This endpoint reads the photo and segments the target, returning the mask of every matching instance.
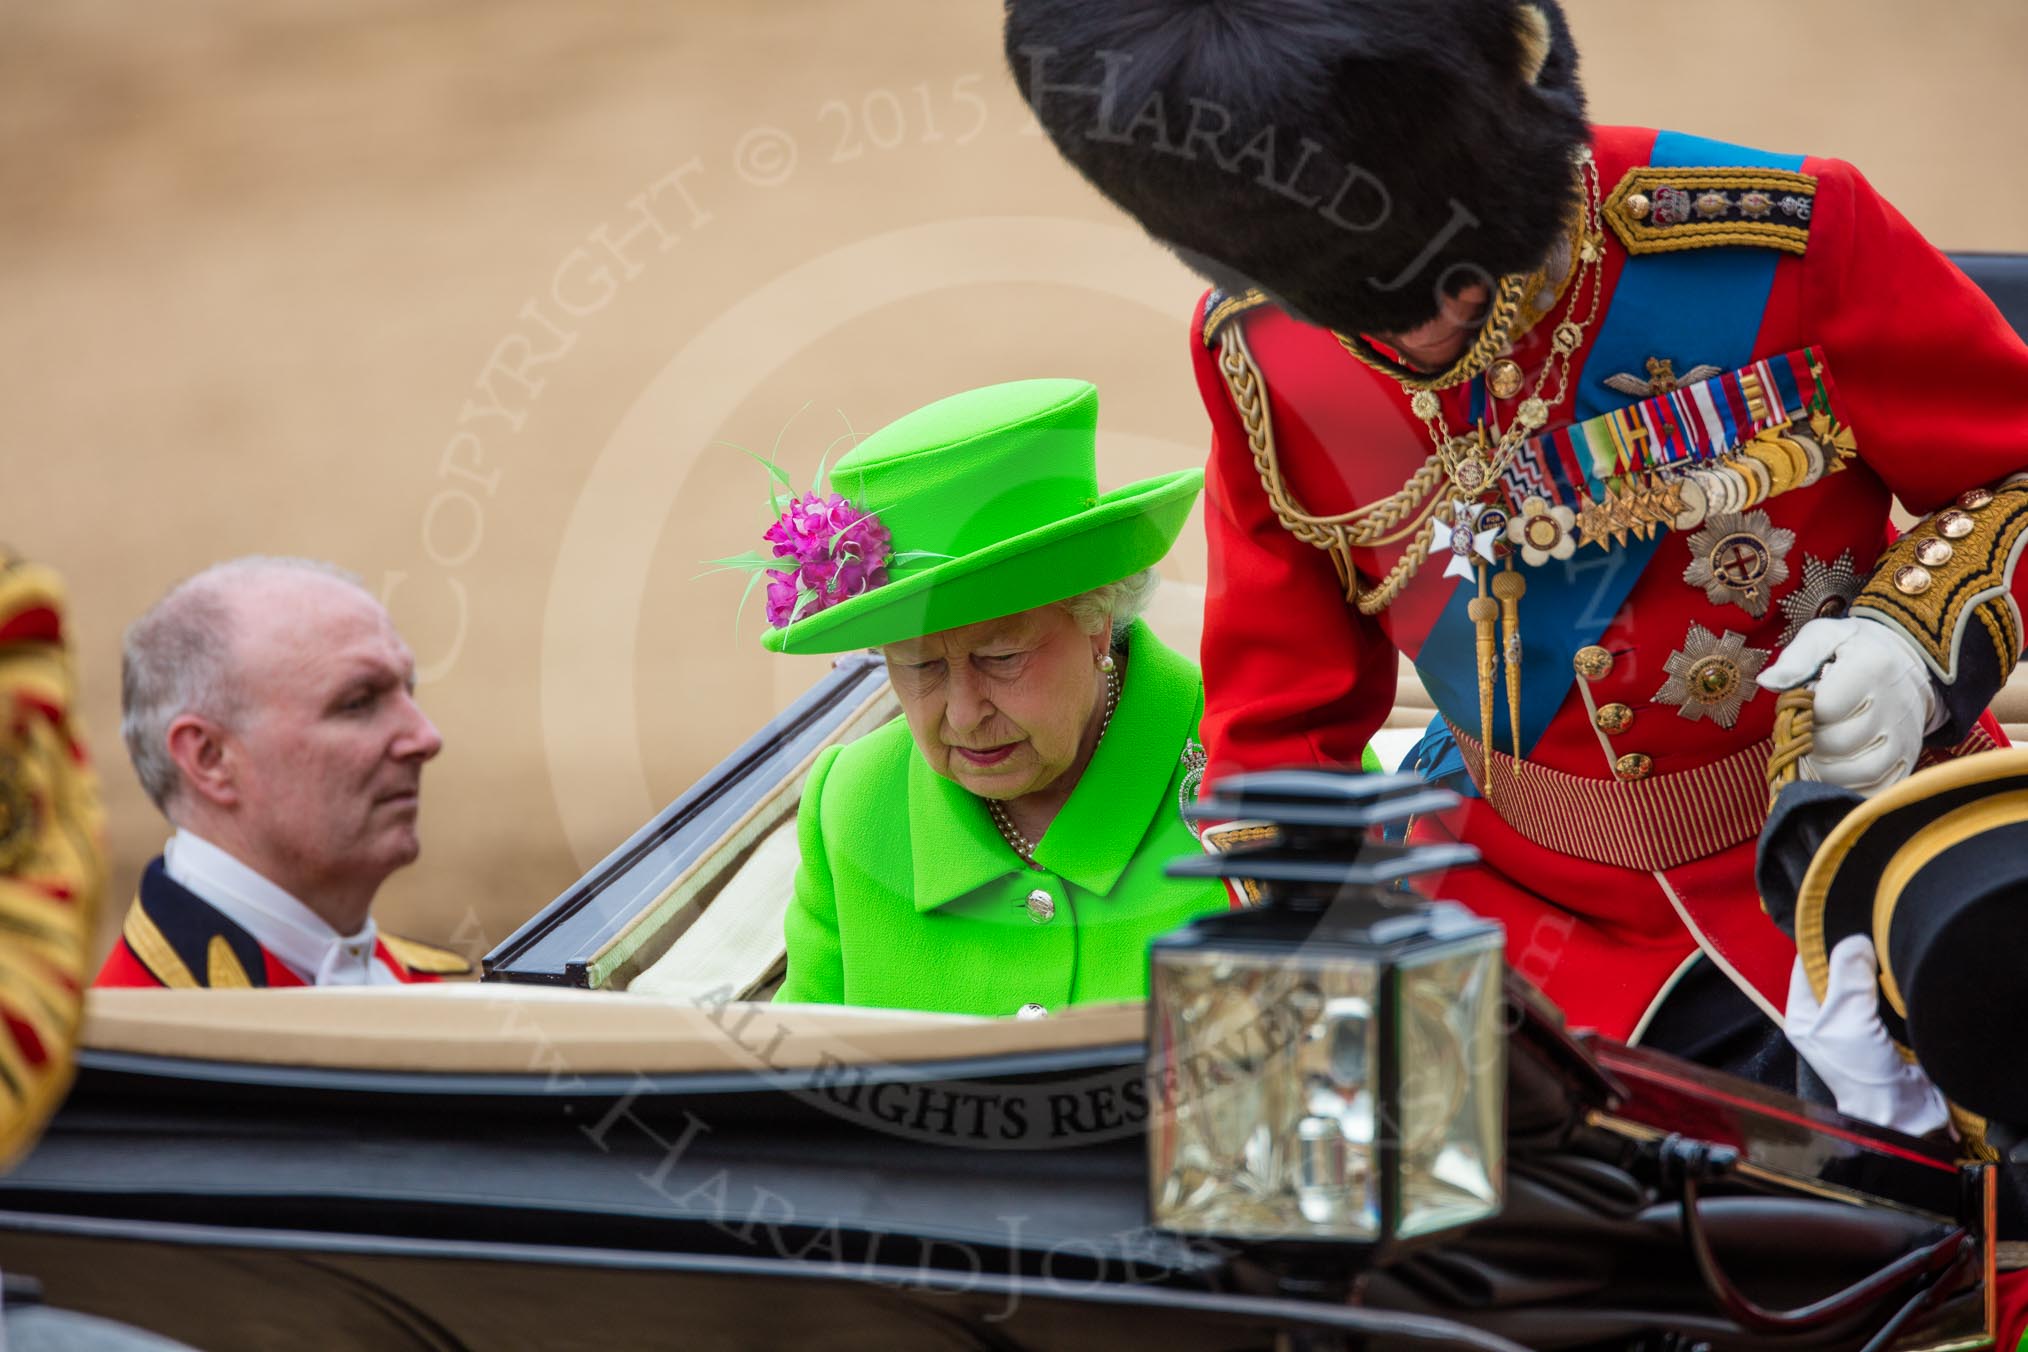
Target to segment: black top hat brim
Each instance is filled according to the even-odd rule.
[[[2018,789],[1964,806],[1936,821],[1899,854],[1883,877],[1874,922],[1882,969],[1883,1017],[1899,1015],[1916,1061],[1952,1101],[1992,1121],[2028,1127],[2028,1085],[2015,1031],[2028,1019],[2028,790]]]
[[[1822,840],[1795,895],[1791,921],[1804,971],[1818,1000],[1826,998],[1829,952],[1855,933],[1872,937],[1880,965],[1880,1016],[1891,1038],[1957,1105],[2002,1121],[2028,1124],[2028,1080],[1999,1044],[2028,1012],[2028,983],[2020,978],[2028,958],[2028,747],[1970,756],[1925,770],[1844,813]],[[1768,907],[1780,924],[1782,862],[1769,860],[1780,840],[1801,841],[1837,811],[1839,791],[1798,794],[1793,810],[1772,814],[1762,848],[1760,881],[1774,885]]]

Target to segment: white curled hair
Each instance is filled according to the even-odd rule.
[[[263,578],[308,573],[334,578],[367,591],[359,576],[323,561],[290,557],[250,556],[219,563],[181,582],[127,628],[123,637],[121,735],[140,783],[155,806],[166,814],[180,784],[179,771],[166,746],[169,725],[186,714],[199,714],[228,726],[243,708],[245,692],[239,688],[232,658],[232,611],[228,599],[235,585]]]
[[[1111,620],[1113,649],[1124,650],[1128,626],[1142,614],[1159,584],[1159,576],[1152,566],[1121,579],[1059,602],[1086,634],[1099,633]]]

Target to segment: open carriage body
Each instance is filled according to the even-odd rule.
[[[1965,1347],[1988,1345],[1998,1273],[2028,1262],[2028,1216],[2002,1166],[1960,1166],[1953,1153],[1661,1055],[1573,1034],[1519,983],[1510,983],[1504,1210],[1482,1225],[1397,1252],[1187,1238],[1151,1228],[1145,1011],[1140,1005],[1084,1007],[1029,1022],[764,1003],[781,975],[781,917],[795,863],[794,817],[804,777],[822,749],[876,728],[897,711],[877,660],[849,658],[486,957],[483,982],[386,992],[95,992],[76,1091],[33,1155],[0,1184],[0,1267],[39,1279],[52,1303],[129,1322],[208,1349],[569,1347],[1111,1348],[1434,1347]],[[1797,1328],[1764,1316],[1817,1303],[1915,1251],[1935,1260]],[[2028,330],[2028,258],[1959,260]],[[1391,727],[1412,738],[1429,705],[1407,670]],[[2003,723],[2028,719],[2028,690],[2010,688],[1996,706]],[[1735,1152],[1736,1164],[1712,1172],[1695,1142]]]

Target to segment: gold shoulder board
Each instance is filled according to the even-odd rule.
[[[1746,168],[1642,166],[1629,170],[1602,207],[1606,219],[1631,256],[1724,246],[1762,247],[1800,255],[1806,251],[1817,180],[1813,176],[1782,170]]]

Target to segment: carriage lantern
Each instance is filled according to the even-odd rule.
[[[1353,1242],[1386,1252],[1498,1214],[1503,1196],[1506,1050],[1502,1018],[1503,936],[1500,927],[1449,903],[1426,901],[1402,889],[1403,880],[1475,863],[1476,851],[1457,845],[1415,847],[1375,840],[1376,830],[1455,805],[1455,796],[1417,779],[1294,770],[1222,780],[1191,815],[1217,823],[1227,851],[1176,862],[1170,874],[1242,881],[1257,905],[1199,920],[1153,944],[1149,1028],[1151,1205],[1154,1223],[1173,1232],[1265,1242]]]

